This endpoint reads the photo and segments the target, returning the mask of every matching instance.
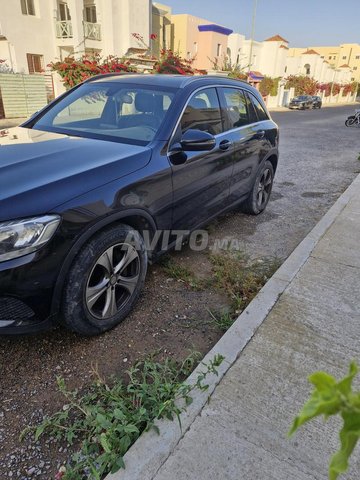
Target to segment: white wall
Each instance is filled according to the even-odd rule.
[[[228,48],[230,55],[231,65],[239,65],[244,62],[244,50],[245,36],[237,33],[233,33],[228,36]]]
[[[136,40],[132,37],[131,33],[138,33],[144,37],[145,42],[149,42],[151,18],[151,0],[94,0],[97,10],[97,19],[101,26],[101,41],[86,39],[84,43],[83,22],[83,12],[84,4],[83,0],[67,0],[71,15],[73,38],[66,39],[56,38],[55,24],[57,9],[57,0],[34,0],[35,4],[36,16],[23,15],[21,11],[20,0],[0,0],[0,22],[3,35],[6,37],[7,41],[0,41],[0,58],[6,60],[9,66],[13,66],[14,70],[21,73],[28,73],[27,53],[44,55],[44,66],[56,59],[61,59],[61,50],[74,51],[79,54],[85,51],[94,49],[104,55],[124,55],[130,47],[138,47]]]
[[[57,52],[55,44],[55,33],[53,15],[55,4],[55,0],[35,0],[35,6],[36,16],[22,15],[20,1],[0,0],[0,22],[5,40],[0,41],[0,50],[2,59],[6,60],[8,65],[13,67],[14,71],[21,73],[28,73],[27,53],[44,55],[44,66],[55,58]]]

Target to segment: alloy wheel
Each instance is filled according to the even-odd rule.
[[[126,243],[119,243],[107,249],[97,260],[88,278],[85,293],[85,301],[87,308],[91,314],[98,319],[105,320],[112,317],[125,306],[133,294],[139,281],[140,271],[140,258],[138,253],[134,246]]]
[[[263,171],[258,185],[257,200],[257,205],[260,210],[262,210],[267,203],[271,194],[273,178],[272,177],[272,172],[268,168]]]

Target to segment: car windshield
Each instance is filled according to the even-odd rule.
[[[176,90],[171,88],[135,85],[130,83],[126,84],[122,82],[95,82],[93,83],[85,83],[57,103],[34,123],[32,128],[36,129],[82,137],[101,139],[144,146],[153,140],[162,123],[175,95]]]
[[[309,98],[306,96],[298,96],[294,98],[297,100],[306,100]]]

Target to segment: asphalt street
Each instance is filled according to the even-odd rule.
[[[343,121],[355,110],[353,105],[344,107],[324,108],[320,110],[273,112],[272,116],[280,128],[280,160],[275,180],[272,198],[265,213],[258,217],[242,217],[240,225],[238,220],[229,216],[227,222],[236,223],[236,231],[241,233],[241,241],[245,250],[251,255],[272,255],[285,259],[320,219],[360,171],[360,128],[346,128]]]

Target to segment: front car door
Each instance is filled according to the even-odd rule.
[[[189,129],[206,131],[216,138],[216,147],[209,151],[198,152],[188,151],[183,152],[183,161],[179,164],[170,154],[169,159],[172,166],[173,178],[173,230],[192,230],[216,215],[229,205],[229,195],[230,179],[233,167],[233,147],[228,132],[224,132],[224,120],[216,88],[207,87],[199,90],[192,94],[183,112],[174,136],[169,148],[170,153],[173,146],[179,143],[183,134]]]

